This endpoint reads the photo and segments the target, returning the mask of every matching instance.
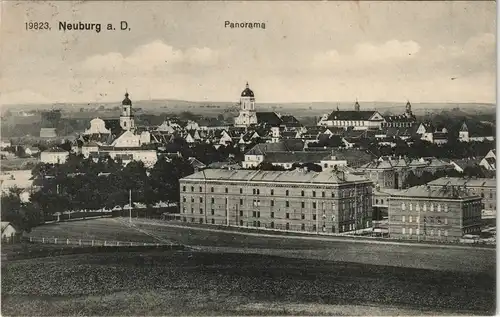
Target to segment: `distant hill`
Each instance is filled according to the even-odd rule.
[[[187,111],[196,112],[202,114],[207,112],[210,113],[216,110],[220,113],[223,112],[237,112],[239,108],[236,101],[232,102],[187,101],[183,100],[167,99],[159,99],[157,100],[133,100],[134,108],[141,108],[143,112],[163,113]],[[341,110],[353,110],[354,102],[350,102],[309,102],[287,103],[261,103],[257,102],[257,111],[274,111],[282,113],[301,113],[304,111],[309,111],[311,115],[318,115],[332,111],[338,107]],[[414,113],[421,115],[438,111],[449,110],[457,108],[466,113],[478,113],[485,112],[492,113],[496,112],[496,108],[495,104],[483,103],[412,103],[412,109]],[[40,104],[14,105],[4,105],[2,111],[8,110],[13,112],[20,111],[60,109],[64,112],[80,112],[80,108],[89,109],[96,109],[102,106],[106,109],[112,109],[120,106],[121,102],[94,103]],[[392,102],[360,101],[361,110],[377,110],[382,113],[392,113],[396,114],[404,112],[406,101],[400,102]]]

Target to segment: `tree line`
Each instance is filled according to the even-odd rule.
[[[90,158],[86,159],[79,155],[71,154],[65,164],[37,164],[32,171],[34,185],[40,189],[32,193],[29,202],[23,203],[20,198],[20,191],[13,191],[1,197],[2,212],[1,216],[2,220],[11,222],[19,228],[26,230],[40,223],[45,219],[51,219],[54,214],[66,211],[112,209],[117,206],[123,207],[128,204],[131,190],[133,203],[141,203],[150,208],[160,202],[170,203],[179,201],[179,179],[194,173],[193,168],[186,159],[174,158],[170,161],[161,156],[155,165],[148,171],[142,162],[134,161],[124,166],[119,160],[115,161],[109,157],[101,158],[97,162]]]

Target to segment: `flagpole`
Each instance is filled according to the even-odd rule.
[[[129,190],[129,220],[130,224],[132,221],[131,218],[132,220],[131,213],[131,206],[132,202],[131,195],[131,190]]]

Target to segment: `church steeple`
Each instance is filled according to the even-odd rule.
[[[127,130],[131,130],[135,128],[135,124],[132,111],[132,102],[129,98],[129,95],[127,90],[125,94],[125,98],[122,102],[122,111],[120,115],[120,125],[122,129]]]
[[[245,88],[242,92],[240,96],[240,112],[239,116],[235,120],[235,125],[242,127],[247,127],[253,124],[257,124],[257,119],[255,107],[255,96],[253,91],[249,87],[249,85],[247,81]]]
[[[411,117],[413,115],[412,112],[411,105],[408,99],[407,101],[405,114],[407,117]]]
[[[357,98],[356,97],[356,101],[354,107],[355,111],[360,111],[360,105]]]

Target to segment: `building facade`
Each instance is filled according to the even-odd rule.
[[[320,120],[317,125],[319,126],[334,127],[347,128],[351,127],[355,130],[380,129],[385,122],[384,117],[377,111],[364,111],[360,110],[360,104],[356,101],[353,111],[342,111],[338,110],[334,111],[329,114],[325,114]]]
[[[412,187],[393,194],[389,198],[388,207],[389,219],[389,234],[391,238],[422,240],[445,241],[459,241],[465,234],[479,234],[481,230],[481,198],[459,188],[451,186],[436,188],[425,185]]]
[[[371,205],[372,183],[363,177],[339,172],[308,172],[303,170],[285,171],[213,170],[208,169],[180,179],[180,195],[181,203],[180,214],[182,221],[221,225],[316,233],[331,234],[356,230],[371,227]]]
[[[405,107],[405,113],[402,115],[396,115],[386,116],[384,117],[385,121],[382,125],[383,128],[409,128],[413,127],[414,124],[416,124],[416,118],[412,111],[410,102],[408,101]]]
[[[45,151],[41,152],[40,159],[41,163],[54,164],[64,164],[68,158],[69,156],[69,152],[58,148],[52,148],[54,149],[49,149]]]
[[[472,194],[481,197],[482,201],[482,218],[492,218],[496,217],[496,206],[497,201],[496,196],[496,179],[484,178],[471,178],[449,177],[443,177],[427,183],[433,188],[441,188],[445,186],[455,186],[467,190]]]

